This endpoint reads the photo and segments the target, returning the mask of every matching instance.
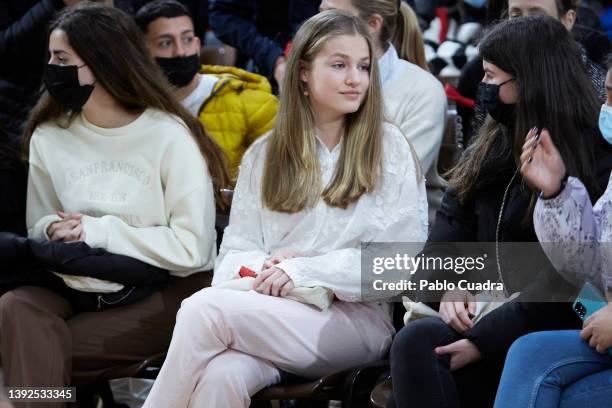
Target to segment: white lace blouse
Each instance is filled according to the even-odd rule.
[[[534,225],[537,236],[548,257],[559,273],[567,280],[579,286],[588,281],[595,283],[599,288],[612,288],[612,175],[607,188],[603,195],[593,207],[586,188],[579,179],[570,176],[563,191],[556,197],[550,200],[538,199],[534,214]]]
[[[427,205],[424,178],[420,176],[406,139],[398,128],[385,123],[383,150],[383,172],[378,187],[344,209],[328,206],[321,198],[313,208],[293,214],[274,212],[262,207],[261,184],[268,137],[263,137],[254,143],[243,158],[232,205],[229,225],[226,229],[218,258],[216,262],[213,285],[237,277],[241,266],[246,266],[256,271],[260,271],[265,260],[272,252],[282,249],[291,249],[303,256],[286,260],[276,265],[290,276],[296,287],[310,287],[321,286],[331,289],[341,301],[361,301],[361,266],[360,243],[365,242],[425,242],[427,235]],[[330,182],[340,155],[341,143],[331,151],[318,139],[318,151],[323,185]]]

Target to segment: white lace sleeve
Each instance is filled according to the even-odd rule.
[[[425,242],[428,228],[426,195],[424,178],[418,174],[416,164],[412,159],[406,142],[400,132],[394,139],[403,145],[391,144],[386,146],[385,159],[387,163],[384,175],[387,179],[379,190],[373,194],[372,200],[353,214],[351,222],[359,223],[366,219],[374,226],[363,236],[356,238],[362,242]],[[317,256],[292,258],[282,262],[277,266],[286,272],[298,287],[312,287],[321,286],[331,289],[341,301],[360,301],[362,285],[361,264],[361,252],[359,247],[333,250]]]

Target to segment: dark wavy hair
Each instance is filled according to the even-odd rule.
[[[222,210],[228,205],[219,190],[230,185],[224,154],[217,144],[207,135],[201,123],[186,110],[175,97],[164,75],[152,58],[139,29],[130,16],[115,8],[102,5],[85,3],[74,7],[65,8],[52,23],[49,32],[59,28],[65,32],[70,44],[91,70],[97,81],[97,86],[101,86],[127,111],[135,113],[141,112],[148,108],[155,108],[179,118],[183,121],[199,147],[200,152],[205,159],[215,190],[215,199],[218,208]],[[23,149],[27,156],[31,136],[37,126],[44,122],[53,121],[60,126],[67,126],[63,118],[68,118],[67,125],[81,110],[75,111],[57,102],[45,91],[26,123],[23,140]]]
[[[548,129],[555,144],[565,162],[568,173],[582,180],[593,199],[601,192],[594,176],[593,164],[594,160],[593,146],[599,136],[598,119],[600,105],[591,82],[588,77],[575,42],[562,24],[549,16],[530,16],[503,21],[493,28],[483,40],[480,46],[480,52],[484,60],[490,62],[513,77],[518,91],[518,100],[516,106],[516,117],[512,127],[508,128],[489,117],[457,166],[452,170],[450,184],[457,189],[458,196],[463,201],[471,197],[477,184],[485,177],[495,178],[502,163],[510,161],[514,170],[518,164],[526,134],[535,126]],[[532,196],[532,208],[535,201],[535,192]]]

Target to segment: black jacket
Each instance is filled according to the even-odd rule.
[[[530,245],[530,253],[508,251],[505,245],[501,245],[501,257],[502,275],[509,293],[521,292],[519,298],[497,309],[486,316],[476,325],[466,333],[466,337],[474,342],[483,355],[503,356],[512,342],[522,335],[535,330],[578,328],[580,323],[571,310],[569,302],[579,289],[567,282],[556,272],[539,246],[531,219],[525,219],[528,212],[531,192],[524,186],[519,173],[509,189],[499,233],[499,242],[532,242],[538,245]],[[483,169],[485,176],[481,177],[471,198],[464,203],[460,202],[453,188],[447,190],[423,252],[428,256],[460,256],[456,242],[482,242],[485,249],[490,255],[483,276],[496,280],[498,276],[496,261],[491,243],[495,242],[499,211],[505,190],[516,170],[513,158],[492,162]],[[593,162],[594,172],[602,194],[606,187],[612,167],[612,148],[598,133],[591,136],[595,145]],[[456,282],[460,279],[470,280],[470,276],[458,275],[452,271],[434,270],[419,270],[412,280],[444,280]],[[422,291],[410,294],[413,298],[427,302],[437,309],[436,302],[444,291],[436,293]],[[483,281],[479,275],[474,281]]]
[[[3,0],[0,4],[0,59],[2,63],[0,67],[0,122],[10,134],[12,142],[16,144],[24,123],[29,112],[36,102],[41,83],[43,70],[46,61],[47,49],[47,33],[48,25],[57,11],[64,7],[63,0]]]
[[[22,235],[26,235],[25,217],[27,178],[27,165],[19,159],[19,152],[10,146],[4,143],[0,140],[0,231],[8,231]],[[4,133],[0,130],[0,139]]]
[[[303,22],[318,12],[320,0],[286,0],[282,1],[274,0],[215,0],[210,3],[209,22],[212,29],[220,40],[236,48],[243,60],[252,58],[260,73],[272,81],[273,77],[276,59],[283,54],[284,48]]]
[[[23,285],[37,285],[51,288],[68,299],[79,310],[100,310],[125,305],[140,300],[164,286],[168,281],[168,272],[156,267],[126,256],[112,254],[101,248],[92,248],[83,242],[75,243],[29,239],[9,232],[0,232],[0,295],[10,289]],[[67,287],[56,275],[50,273],[50,271],[61,273],[66,275],[85,276],[122,284],[124,289],[116,293],[102,294],[80,292]]]

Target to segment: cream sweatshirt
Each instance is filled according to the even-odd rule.
[[[180,119],[153,109],[148,109],[127,126],[111,129],[98,127],[87,121],[82,113],[65,129],[53,123],[42,124],[35,131],[30,143],[30,165],[27,200],[27,224],[29,237],[49,239],[46,232],[51,223],[60,220],[57,211],[83,214],[85,241],[90,247],[103,248],[112,253],[129,256],[164,269],[177,276],[186,276],[197,271],[212,269],[216,255],[215,211],[212,182],[205,162],[194,139]],[[123,285],[91,278],[60,275],[68,286],[78,290],[96,292],[113,292],[121,289]]]

